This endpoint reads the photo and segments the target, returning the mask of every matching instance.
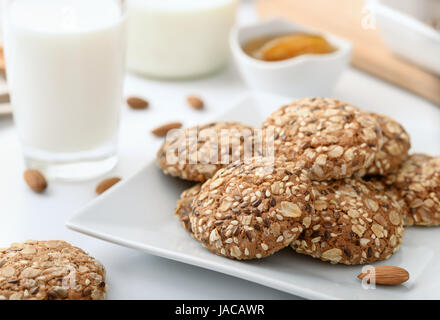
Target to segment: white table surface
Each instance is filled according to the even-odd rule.
[[[67,241],[82,248],[98,259],[106,266],[109,286],[108,299],[297,299],[297,297],[242,280],[180,263],[163,259],[82,235],[69,230],[64,225],[65,220],[85,204],[96,197],[94,190],[100,179],[79,183],[50,183],[46,194],[38,195],[29,190],[21,178],[24,168],[17,134],[10,116],[0,117],[0,247],[6,247],[12,242],[34,239],[38,240],[59,239]],[[162,141],[150,134],[150,130],[162,123],[177,120],[187,123],[202,123],[234,102],[247,90],[234,68],[231,64],[225,71],[213,76],[193,81],[177,82],[154,81],[131,75],[126,76],[126,95],[134,94],[146,97],[151,102],[151,109],[144,111],[135,111],[123,106],[120,140],[120,161],[116,169],[107,176],[129,177],[154,157]],[[334,96],[367,109],[378,111],[391,108],[432,112],[434,122],[439,120],[439,108],[420,98],[351,68],[346,71],[335,89]],[[185,96],[193,93],[201,95],[208,105],[205,111],[194,111],[185,105]],[[409,121],[406,112],[396,118],[405,124]]]

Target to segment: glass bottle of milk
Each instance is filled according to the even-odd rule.
[[[128,44],[127,65],[130,71],[152,77],[164,79],[179,79],[192,78],[209,74],[219,70],[227,64],[229,57],[229,33],[235,22],[238,0],[128,0]]]
[[[26,166],[42,170],[50,179],[75,180],[88,179],[105,173],[112,169],[118,160],[116,152],[125,65],[126,17],[125,0],[6,0],[3,3],[3,23],[5,55],[8,81],[14,113],[15,123],[22,142]]]

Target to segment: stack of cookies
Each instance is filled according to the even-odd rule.
[[[263,132],[272,133],[274,158],[264,157],[256,151],[250,159],[245,156],[249,145],[256,142],[255,136],[240,134],[240,130],[253,129],[238,123],[219,123],[187,129],[174,138],[167,139],[158,154],[159,165],[166,174],[200,183],[182,193],[175,212],[192,237],[214,253],[229,258],[241,260],[264,258],[288,246],[297,252],[334,263],[353,264],[364,264],[386,259],[399,249],[404,233],[404,225],[440,225],[440,159],[422,155],[408,155],[410,140],[404,128],[392,118],[363,111],[351,105],[335,99],[312,98],[298,100],[275,111],[262,125]],[[226,128],[238,133],[230,138],[227,147],[212,137]],[[212,163],[208,156],[213,154],[239,160],[228,163]],[[170,162],[170,155],[178,155],[176,150],[185,150],[186,161]],[[231,151],[232,143],[239,146]]]

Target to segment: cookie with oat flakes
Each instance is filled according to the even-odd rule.
[[[63,241],[28,241],[24,243],[13,243],[9,249],[0,249],[0,300],[104,300],[106,295],[105,270],[101,263],[88,255],[82,250]]]
[[[407,210],[405,216],[405,225],[409,226],[413,225],[426,226],[440,226],[440,157],[433,157],[423,154],[413,154],[404,162],[396,172],[384,178],[385,183],[393,185],[397,190],[400,196],[404,201],[407,206]]]
[[[304,98],[282,107],[273,113],[263,124],[263,129],[274,128],[274,143],[276,155],[288,160],[296,162],[308,170],[311,178],[318,181],[344,178],[349,177],[361,170],[370,167],[383,143],[382,131],[376,119],[368,113],[364,112],[353,106],[336,99],[324,98]]]
[[[376,155],[373,163],[369,168],[361,170],[358,174],[358,176],[373,175],[385,175],[396,170],[400,165],[408,156],[408,152],[411,146],[410,137],[401,124],[390,117],[383,115],[371,113],[372,116],[375,117],[381,127],[383,135],[383,145]]]
[[[296,252],[308,255],[334,264],[338,263],[350,265],[365,264],[387,259],[398,250],[404,234],[402,208],[385,192],[377,188],[372,184],[359,179],[348,178],[344,180],[336,180],[325,182],[314,182],[311,192],[314,198],[312,215],[304,221],[304,231],[298,238],[292,242],[291,246]]]
[[[380,192],[384,192],[396,202],[397,202],[402,209],[403,216],[404,220],[404,226],[406,226],[405,219],[407,208],[406,204],[404,200],[400,195],[397,189],[394,185],[387,183],[387,180],[389,180],[389,176],[373,175],[368,175],[361,178],[364,182],[369,182],[374,188]]]
[[[191,224],[189,216],[193,210],[192,203],[195,197],[199,194],[202,184],[198,184],[186,190],[181,194],[180,198],[177,203],[177,206],[175,210],[175,214],[181,222],[185,230],[192,234]]]
[[[220,169],[233,162],[244,158],[245,154],[251,154],[253,149],[253,128],[236,122],[219,122],[185,129],[177,130],[167,137],[167,139],[157,153],[157,160],[160,167],[164,173],[181,179],[199,182],[203,182],[210,178]]]
[[[312,201],[310,193],[311,182],[306,172],[289,162],[259,158],[253,158],[248,163],[238,162],[218,171],[215,176],[203,184],[199,194],[193,200],[193,211],[189,214],[194,237],[202,243],[206,248],[219,255],[234,259],[243,260],[266,257],[286,247],[303,231],[302,222],[310,213],[309,201]]]

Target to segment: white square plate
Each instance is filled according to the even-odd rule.
[[[410,273],[412,279],[403,285],[394,287],[378,287],[374,290],[365,290],[356,276],[363,270],[361,266],[332,265],[295,253],[291,249],[286,249],[268,258],[258,261],[241,262],[231,260],[214,255],[191,238],[183,229],[173,213],[179,194],[191,184],[164,175],[153,161],[131,178],[119,184],[86,206],[67,222],[68,228],[114,243],[144,251],[151,254],[235,276],[302,297],[316,299],[440,299],[440,277],[438,270],[440,263],[440,228],[411,228],[407,230],[404,243],[399,252],[389,260],[378,264],[388,264],[405,267]],[[266,95],[250,95],[243,99],[235,106],[217,120],[233,120],[257,126],[274,110],[288,100],[282,98]],[[420,124],[430,123],[427,113],[414,112],[405,115],[404,123],[411,134],[415,151],[425,150],[433,154],[440,154],[440,130],[433,126],[431,128]],[[393,115],[391,110],[382,110],[383,113]],[[404,110],[400,109],[395,117],[401,116]]]

